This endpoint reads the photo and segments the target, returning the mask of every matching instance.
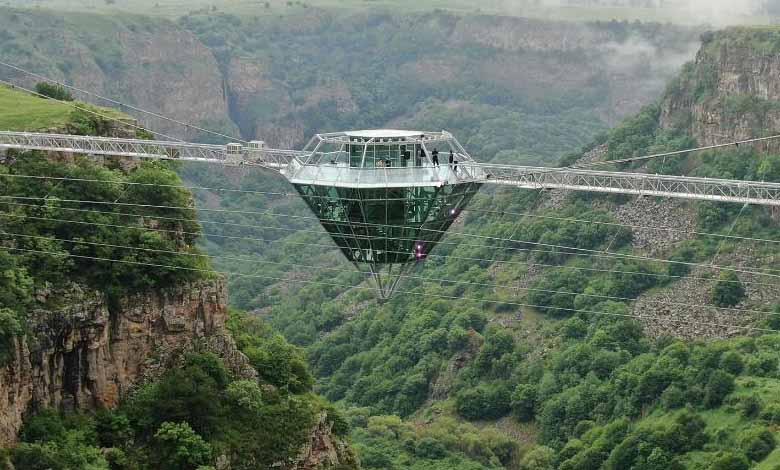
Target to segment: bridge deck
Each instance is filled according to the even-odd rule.
[[[763,182],[659,175],[636,173],[598,171],[564,168],[523,167],[503,165],[477,164],[478,168],[473,171],[483,183],[507,185],[529,189],[561,189],[605,193],[668,197],[721,202],[729,202],[776,206],[780,206],[780,184]]]
[[[352,185],[351,177],[358,178],[354,184],[369,185],[376,178],[376,184],[401,184],[397,177],[409,177],[408,171],[419,171],[427,184],[443,178],[450,182],[474,182],[505,185],[528,189],[559,189],[618,194],[630,194],[774,206],[780,206],[780,183],[657,175],[562,168],[530,167],[460,162],[456,173],[445,165],[435,171],[438,176],[431,176],[432,168],[404,169],[372,169],[374,173],[364,170],[359,174],[348,169],[339,169],[339,185]],[[52,134],[0,131],[0,148],[52,151],[114,156],[180,160],[225,164],[253,164],[287,174],[289,168],[291,177],[307,175],[300,167],[304,152],[245,146],[240,144],[218,145]],[[312,177],[325,175],[318,173]]]

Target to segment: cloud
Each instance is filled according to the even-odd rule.
[[[746,17],[761,14],[765,7],[766,3],[764,0],[687,0],[687,7],[685,8],[691,16],[691,23],[709,23],[717,25],[724,25],[737,24],[743,22]]]
[[[552,19],[571,19],[571,12],[566,12],[567,7],[600,9],[601,14],[613,14],[617,17],[652,21],[659,20],[663,22],[668,21],[679,24],[724,26],[742,24],[755,20],[756,16],[765,14],[769,4],[780,4],[780,0],[496,0],[501,12],[522,16],[540,16]],[[621,6],[626,8],[621,11]]]

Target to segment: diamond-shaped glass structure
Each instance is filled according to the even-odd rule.
[[[305,148],[305,157],[290,164],[284,173],[315,214],[346,257],[360,269],[367,268],[374,276],[380,300],[388,300],[409,267],[424,260],[481,186],[462,164],[473,160],[452,135],[446,132],[437,133],[390,130],[372,130],[316,135]]]

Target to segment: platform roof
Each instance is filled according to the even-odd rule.
[[[348,131],[344,133],[349,137],[372,138],[390,138],[413,137],[418,137],[426,133],[419,131],[415,131],[391,129],[374,129],[372,130],[364,130]]]

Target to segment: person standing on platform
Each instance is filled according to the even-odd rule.
[[[439,154],[437,149],[435,147],[432,153],[432,161],[434,166],[438,167],[439,165],[438,154]]]

